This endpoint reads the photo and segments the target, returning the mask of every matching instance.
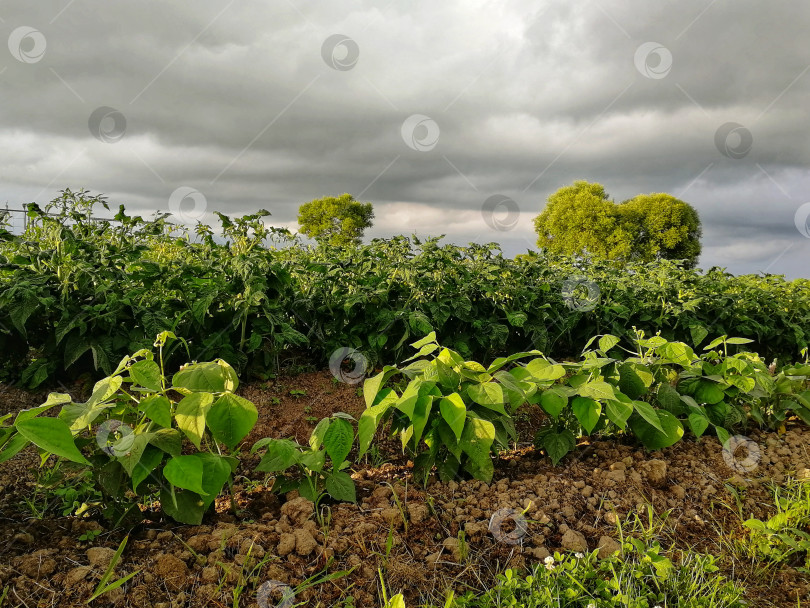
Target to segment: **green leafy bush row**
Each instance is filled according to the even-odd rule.
[[[200,223],[191,234],[167,223],[165,214],[148,220],[128,215],[121,206],[113,222],[96,222],[91,215],[107,202],[84,192],[67,191],[44,211],[32,204],[28,208],[30,226],[21,237],[0,229],[0,380],[21,380],[32,387],[56,376],[100,369],[109,375],[122,356],[150,346],[153,336],[168,329],[186,338],[191,357],[202,361],[218,355],[240,372],[262,373],[288,353],[322,366],[336,348],[356,347],[374,364],[401,360],[410,342],[435,330],[449,347],[466,359],[489,360],[505,354],[536,349],[557,358],[575,355],[591,335],[609,333],[632,340],[632,327],[698,348],[709,335],[734,334],[754,340],[752,348],[768,361],[775,357],[791,362],[808,343],[806,329],[810,324],[810,280],[787,281],[778,276],[733,276],[716,267],[703,273],[669,261],[626,265],[538,255],[504,258],[496,244],[458,246],[398,237],[356,247],[303,247],[285,231],[266,226],[266,211],[234,219],[218,213],[218,230]],[[172,361],[175,349],[163,354]]]
[[[630,432],[648,449],[660,449],[680,440],[686,427],[697,437],[712,427],[722,442],[749,422],[776,427],[792,414],[810,424],[810,364],[796,365],[774,373],[753,353],[728,354],[729,345],[746,343],[743,339],[722,337],[710,343],[701,357],[685,344],[637,332],[637,352],[624,356],[617,336],[599,336],[596,350],[586,350],[581,361],[559,363],[534,350],[495,359],[487,368],[439,345],[434,332],[412,344],[417,351],[404,367],[388,366],[364,382],[365,409],[355,427],[353,418],[340,412],[318,422],[306,447],[284,438],[259,439],[250,450],[264,452],[256,471],[275,474],[273,490],[282,494],[294,489],[317,504],[327,495],[337,501],[355,501],[355,485],[348,471],[356,441],[358,460],[367,452],[380,428],[400,437],[403,449],[414,459],[414,478],[425,484],[434,466],[443,481],[466,475],[489,482],[494,474],[494,457],[517,437],[513,415],[522,405],[541,407],[550,420],[536,440],[556,465],[584,434]],[[0,464],[34,443],[45,463],[51,455],[89,469],[105,516],[116,521],[140,516],[138,505],[157,499],[164,513],[182,523],[199,524],[226,484],[230,486],[239,463],[239,448],[258,420],[254,404],[236,394],[238,375],[225,360],[187,364],[167,379],[163,351],[176,337],[169,331],[157,337],[158,358],[146,348],[122,359],[112,374],[96,383],[88,401],[77,404],[67,394],[51,393],[41,406],[0,417]],[[56,417],[41,415],[58,405],[62,408]]]
[[[698,438],[711,428],[725,446],[734,430],[745,428],[749,421],[776,429],[791,414],[810,424],[810,364],[788,366],[775,375],[755,353],[728,354],[729,345],[749,344],[749,339],[721,337],[709,343],[700,357],[683,342],[670,342],[658,335],[648,338],[639,330],[635,341],[637,352],[624,353],[618,337],[609,334],[598,337],[597,349],[584,351],[581,361],[557,363],[536,350],[498,358],[486,367],[438,344],[434,332],[411,345],[419,350],[407,367],[385,366],[380,373],[364,382],[366,409],[359,420],[358,433],[361,456],[368,448],[379,426],[389,421],[390,431],[400,436],[403,447],[414,459],[414,475],[424,482],[435,465],[442,480],[452,479],[462,471],[486,482],[493,478],[493,456],[515,439],[514,412],[523,404],[539,405],[549,417],[549,424],[537,434],[537,446],[545,450],[555,465],[575,447],[577,438],[589,434],[630,432],[650,451],[668,447],[682,438],[686,427]]]

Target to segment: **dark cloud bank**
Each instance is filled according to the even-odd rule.
[[[510,255],[534,246],[531,221],[552,191],[578,178],[601,182],[617,201],[645,192],[668,191],[695,205],[704,221],[703,268],[718,264],[736,272],[768,272],[810,277],[810,240],[806,222],[810,192],[807,101],[810,84],[809,8],[800,3],[740,1],[590,2],[317,2],[313,1],[160,3],[30,2],[15,0],[0,6],[0,37],[9,44],[0,54],[0,196],[12,206],[50,199],[60,187],[86,187],[138,212],[178,210],[190,221],[203,208],[237,214],[268,207],[276,224],[294,227],[298,204],[319,196],[347,192],[374,203],[378,220],[368,236],[445,233],[454,243],[499,241]],[[483,203],[494,193],[514,199],[521,217],[509,231],[482,217]],[[198,190],[197,207],[191,197],[180,203],[178,195]]]

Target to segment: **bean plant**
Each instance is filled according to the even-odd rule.
[[[355,420],[347,414],[337,413],[330,417],[324,418],[317,424],[310,437],[308,446],[302,446],[292,440],[268,438],[261,439],[252,446],[251,453],[264,448],[265,452],[255,471],[279,474],[274,482],[273,491],[282,494],[295,490],[302,496],[312,501],[317,506],[327,493],[333,500],[356,502],[355,483],[346,471],[350,464],[347,459],[355,441],[355,432],[350,420]],[[327,466],[327,456],[331,466]]]
[[[169,379],[164,374],[163,347],[176,337],[170,332],[162,332],[155,343],[160,352],[156,361],[152,351],[144,349],[122,359],[111,375],[97,382],[89,399],[84,402],[76,402],[67,394],[51,393],[43,405],[3,417],[10,425],[0,427],[0,462],[7,460],[32,443],[38,448],[43,464],[52,456],[85,466],[92,471],[95,484],[102,494],[103,514],[115,522],[140,516],[138,503],[157,495],[163,512],[178,522],[198,525],[226,484],[231,484],[238,462],[238,447],[257,422],[258,412],[251,402],[234,394],[239,384],[236,372],[222,359],[186,365]],[[41,415],[56,406],[62,406],[56,418]]]
[[[516,352],[538,350],[559,360],[578,356],[581,345],[594,335],[613,334],[626,342],[634,340],[633,328],[699,348],[710,335],[738,335],[753,341],[750,347],[766,361],[792,362],[808,344],[807,328],[810,324],[810,280],[789,281],[774,275],[731,275],[720,268],[690,269],[675,261],[624,264],[551,256],[540,252],[507,258],[496,243],[462,245],[440,244],[440,239],[397,236],[351,247],[305,246],[286,230],[269,226],[269,213],[263,210],[236,218],[216,213],[217,225],[198,224],[193,230],[174,225],[165,213],[147,219],[127,213],[123,205],[110,217],[106,198],[66,189],[49,206],[27,205],[28,227],[20,236],[0,226],[0,381],[20,381],[30,387],[96,370],[109,375],[122,356],[150,346],[155,334],[166,329],[186,338],[191,357],[200,361],[220,356],[241,374],[261,375],[291,358],[321,366],[338,347],[360,349],[371,363],[378,366],[407,357],[409,343],[435,330],[445,345],[467,360],[487,361]],[[169,363],[180,364],[181,351],[169,348],[164,354]]]
[[[536,436],[536,446],[545,451],[555,465],[576,447],[578,437],[599,434],[629,433],[651,451],[674,445],[688,429],[697,438],[711,428],[724,445],[732,432],[751,423],[772,427],[781,426],[788,415],[810,421],[810,364],[794,365],[775,374],[756,354],[746,352],[728,355],[729,346],[747,344],[749,340],[723,336],[709,343],[700,357],[686,343],[669,341],[658,335],[647,338],[642,330],[636,330],[635,351],[620,347],[621,340],[610,333],[592,338],[579,361],[557,362],[533,350],[495,359],[488,367],[464,359],[459,353],[439,345],[434,332],[410,345],[418,350],[405,367],[387,366],[363,384],[366,407],[358,422],[359,455],[366,453],[379,427],[387,425],[392,433],[399,436],[404,450],[413,457],[415,477],[425,483],[434,465],[443,481],[464,473],[488,482],[494,473],[493,457],[516,438],[513,414],[522,405],[540,406],[549,420]]]

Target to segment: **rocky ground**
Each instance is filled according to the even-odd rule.
[[[769,516],[773,507],[767,484],[791,476],[810,476],[810,428],[789,425],[785,434],[750,432],[760,456],[753,463],[725,459],[717,438],[690,439],[655,454],[616,440],[585,443],[555,468],[526,441],[500,459],[492,484],[470,481],[431,483],[426,490],[410,483],[407,461],[385,441],[375,460],[355,467],[359,504],[328,504],[316,519],[312,503],[292,495],[278,498],[268,491],[269,480],[250,471],[258,458],[245,460],[237,482],[238,516],[231,513],[225,497],[201,527],[149,520],[132,530],[105,530],[98,521],[50,514],[42,519],[33,518],[23,499],[32,497],[38,457],[33,449],[0,466],[0,588],[1,606],[79,606],[88,600],[122,539],[129,533],[129,542],[111,580],[138,571],[126,584],[94,601],[94,605],[172,608],[183,606],[234,606],[279,606],[281,584],[293,588],[308,580],[313,585],[297,592],[295,600],[309,606],[378,606],[380,570],[390,593],[404,591],[410,607],[430,600],[439,603],[446,588],[461,592],[486,588],[502,568],[527,566],[558,550],[598,550],[603,557],[618,548],[618,525],[638,516],[646,525],[651,504],[663,547],[691,548],[721,556],[723,569],[745,583],[753,606],[797,606],[797,598],[810,601],[810,578],[789,567],[775,569],[741,559],[733,547],[746,537],[740,518]],[[359,415],[365,405],[353,386],[335,384],[327,371],[246,386],[239,391],[258,406],[261,418],[249,441],[265,436],[292,437],[304,443],[318,419],[337,410]],[[0,414],[37,405],[44,397],[8,389],[0,397]],[[534,411],[522,413],[523,440],[529,438],[540,417]],[[78,384],[67,388],[78,399],[87,388]],[[348,571],[330,580],[328,575]]]

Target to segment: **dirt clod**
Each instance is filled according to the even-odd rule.
[[[561,542],[563,548],[570,551],[581,552],[588,552],[588,545],[584,535],[581,533],[572,529],[569,529],[563,534]]]
[[[607,558],[616,552],[621,551],[621,547],[620,543],[611,537],[606,535],[600,536],[598,547],[599,551],[597,556],[601,559]]]
[[[88,549],[86,553],[88,559],[91,566],[104,570],[108,567],[115,554],[115,551],[109,548],[103,547],[93,547]]]
[[[156,576],[167,584],[169,588],[174,590],[179,591],[186,587],[191,582],[189,579],[189,571],[187,565],[176,556],[169,554],[163,554],[158,557],[152,570]]]

